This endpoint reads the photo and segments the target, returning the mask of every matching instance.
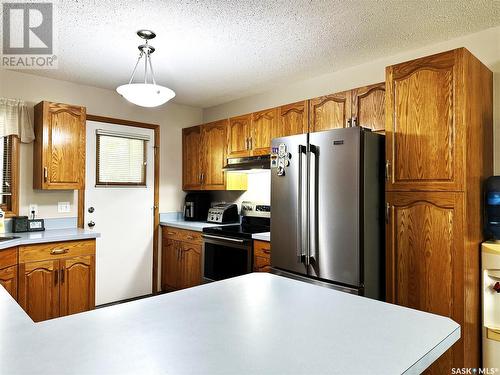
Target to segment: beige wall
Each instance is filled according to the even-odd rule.
[[[181,128],[200,123],[202,118],[202,109],[170,103],[158,108],[150,109],[144,109],[128,103],[114,91],[45,78],[23,73],[0,70],[0,97],[24,99],[32,106],[42,100],[53,101],[86,106],[89,114],[105,116],[158,124],[161,126],[160,161],[161,168],[160,177],[160,212],[179,211],[184,194],[181,187]],[[38,191],[32,189],[32,144],[22,144],[21,149],[20,214],[28,215],[28,204],[33,203],[38,204],[39,216],[45,218],[77,216],[77,209],[76,205],[77,193],[72,191]],[[68,201],[72,203],[71,212],[67,214],[57,214],[57,205],[58,201]]]
[[[203,121],[207,122],[277,106],[330,93],[341,91],[368,84],[385,81],[385,67],[397,63],[423,56],[460,47],[466,47],[494,72],[494,118],[495,140],[495,173],[500,175],[500,26],[463,37],[405,52],[339,71],[299,82],[295,82],[255,95],[243,98],[224,104],[204,109],[203,114]]]

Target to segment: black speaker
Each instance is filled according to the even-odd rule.
[[[500,241],[500,176],[493,176],[486,179],[485,188],[484,211],[485,215],[484,232],[486,240],[491,240]]]

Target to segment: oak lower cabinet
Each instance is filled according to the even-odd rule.
[[[271,249],[270,242],[258,240],[254,240],[253,243],[254,258],[253,259],[253,272],[269,272],[271,268]]]
[[[424,192],[389,192],[386,197],[389,210],[386,231],[387,244],[386,273],[388,282],[387,301],[408,307],[450,317],[462,326],[462,338],[433,365],[430,372],[434,374],[448,374],[452,367],[468,367],[464,361],[464,340],[472,333],[468,331],[467,322],[474,320],[479,302],[465,294],[464,279],[465,258],[464,253],[464,193]]]
[[[36,322],[76,313],[90,310],[95,307],[95,240],[84,240],[22,246],[19,247],[19,281],[18,302],[31,318]]]
[[[17,286],[17,256],[18,252],[17,247],[9,249],[0,250],[0,285],[4,287],[11,295],[15,299],[17,300],[18,289]]]
[[[162,289],[165,291],[172,291],[186,288],[202,284],[202,248],[203,244],[201,234],[202,233],[170,227],[162,227],[162,260],[161,275]]]
[[[34,123],[35,139],[33,149],[33,188],[37,189],[60,190],[75,190],[84,188],[85,172],[85,139],[86,107],[44,101],[37,104],[34,108]]]

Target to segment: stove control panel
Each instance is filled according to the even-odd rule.
[[[270,205],[253,202],[248,201],[244,201],[242,202],[241,215],[244,216],[263,217],[270,218],[271,212],[271,207]]]

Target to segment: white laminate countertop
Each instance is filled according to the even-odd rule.
[[[195,221],[187,221],[181,218],[182,219],[172,219],[164,220],[160,221],[160,225],[195,231],[202,232],[203,228],[209,227],[213,227],[225,225],[234,225],[239,223],[220,224]]]
[[[222,281],[34,324],[4,289],[0,287],[0,374],[10,374],[263,374],[419,374],[460,338],[460,325],[447,318],[365,298],[266,273],[254,273]]]
[[[79,228],[68,228],[64,229],[54,229],[38,232],[8,233],[0,234],[0,237],[11,236],[20,237],[11,240],[1,241],[0,244],[0,250],[16,246],[32,244],[75,240],[92,239],[100,237],[100,234],[96,232]]]
[[[256,233],[252,235],[252,237],[254,240],[258,240],[270,242],[270,232],[266,232],[262,233]]]

